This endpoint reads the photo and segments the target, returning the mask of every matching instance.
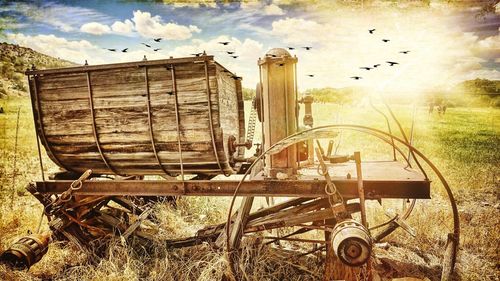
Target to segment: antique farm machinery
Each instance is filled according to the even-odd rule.
[[[185,247],[207,242],[227,251],[230,264],[237,260],[240,242],[246,236],[282,228],[295,230],[287,235],[265,236],[270,241],[282,240],[319,243],[325,251],[325,280],[350,278],[347,271],[360,271],[369,280],[373,245],[400,227],[412,233],[405,221],[411,213],[417,199],[430,199],[430,181],[421,163],[425,162],[437,175],[447,190],[453,212],[454,228],[448,236],[443,262],[442,280],[447,280],[453,271],[459,238],[459,226],[457,210],[450,188],[437,168],[420,152],[411,145],[402,130],[402,139],[382,130],[357,125],[335,124],[314,128],[311,96],[298,97],[296,67],[297,59],[282,49],[271,49],[258,63],[260,79],[246,131],[241,79],[206,55],[195,57],[43,70],[32,69],[27,71],[40,155],[42,145],[50,159],[63,170],[45,178],[41,160],[42,180],[30,183],[27,188],[44,206],[44,213],[49,221],[50,232],[24,237],[2,254],[1,259],[16,267],[28,267],[40,260],[52,239],[67,240],[90,250],[105,238],[116,236],[155,241],[154,221],[148,201],[165,196],[233,196],[227,222],[199,230],[195,237],[161,242],[171,247]],[[335,138],[344,129],[370,135],[391,146],[394,152],[394,161],[362,161],[359,151],[349,155],[334,155],[332,140],[325,150],[318,140]],[[368,225],[365,201],[388,199],[411,200],[403,212],[378,225]],[[252,212],[254,197],[289,197],[286,201]],[[312,230],[324,231],[324,240],[308,240],[294,236]],[[262,122],[262,145],[253,145],[256,118]],[[299,104],[304,108],[303,127],[299,127]],[[245,155],[245,150],[258,146],[253,156]],[[236,196],[241,198],[240,205],[234,213]],[[345,265],[345,270],[339,273],[338,264]]]

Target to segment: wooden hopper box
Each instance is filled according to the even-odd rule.
[[[49,70],[35,70],[27,71],[37,133],[50,158],[58,165],[66,170],[81,173],[90,168],[97,174],[139,175],[178,175],[182,171],[186,174],[227,175],[234,172],[226,142],[231,135],[243,143],[245,129],[241,81],[214,60],[212,55],[192,58],[184,58],[89,66],[83,66]],[[239,149],[236,156],[242,156],[243,150]]]

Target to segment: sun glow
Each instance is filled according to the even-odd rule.
[[[485,61],[476,55],[478,36],[462,31],[453,11],[425,9],[404,10],[388,9],[381,11],[326,11],[319,18],[323,21],[317,31],[311,30],[307,34],[316,41],[317,50],[307,53],[303,51],[299,54],[299,70],[304,78],[305,73],[316,73],[315,79],[302,78],[300,84],[302,88],[317,88],[326,86],[341,87],[362,87],[370,91],[408,95],[412,95],[429,89],[444,88],[462,80],[465,75],[482,68],[481,63]],[[390,67],[389,61],[398,62]],[[352,79],[353,76],[360,76],[359,80]],[[368,29],[376,29],[371,35]],[[370,70],[360,68],[369,66]],[[391,40],[385,43],[383,39]]]

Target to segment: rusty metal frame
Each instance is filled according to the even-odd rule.
[[[148,68],[147,66],[144,66],[144,73],[146,90],[147,106],[148,121],[149,129],[149,134],[151,142],[153,153],[157,161],[160,168],[167,176],[171,176],[167,171],[162,164],[157,152],[156,145],[154,138],[153,125],[152,117],[151,104],[151,98],[149,85]]]
[[[69,73],[83,73],[96,70],[101,70],[123,68],[133,67],[152,66],[162,66],[170,64],[179,64],[191,62],[205,62],[213,60],[213,56],[204,56],[202,57],[192,57],[176,58],[159,60],[143,61],[120,63],[109,64],[99,65],[91,65],[72,67],[42,70],[28,70],[24,73],[27,75],[44,74]]]
[[[173,64],[171,64],[170,67],[172,83],[172,89],[174,96],[174,103],[176,120],[176,124],[178,143],[178,148],[180,165],[181,173],[181,179],[184,185],[185,176],[184,173],[184,169],[183,158],[181,142],[180,120],[179,106],[178,101],[178,96],[177,85],[176,81],[175,68]]]
[[[32,92],[30,87],[31,104],[34,124],[34,128],[37,145],[37,149],[39,160],[39,161],[41,172],[42,181],[45,181],[45,176],[43,162],[41,152],[40,141],[36,123],[35,111],[35,107]],[[28,82],[32,81],[32,78],[34,82],[34,76],[30,75],[28,77]]]
[[[205,61],[204,64],[205,75],[206,85],[206,90],[207,96],[209,124],[211,137],[212,144],[214,151],[215,157],[219,168],[222,174],[226,176],[230,175],[222,168],[219,157],[216,143],[212,116],[212,111],[211,96],[210,85],[208,69],[208,61]]]
[[[182,183],[177,180],[114,180],[112,181],[84,181],[84,188],[74,192],[75,195],[97,195],[128,196],[166,196],[170,195],[197,196],[231,196],[239,184],[240,180],[189,180]],[[292,181],[280,180],[264,180],[252,180],[242,182],[237,196],[265,196],[288,197],[326,197],[325,188],[326,183],[325,179],[313,180],[296,180]],[[422,180],[374,180],[368,179],[363,181],[366,199],[397,198],[407,198],[430,199],[430,181]],[[332,177],[332,181],[344,198],[349,199],[358,198],[357,179],[351,179]],[[63,180],[46,181],[44,186],[41,182],[35,182],[38,193],[63,193],[72,181]]]
[[[103,153],[100,143],[97,131],[97,129],[95,117],[95,113],[93,99],[93,94],[90,76],[90,71],[87,71],[86,74],[88,91],[89,101],[89,105],[91,116],[93,133],[98,151],[103,161],[109,170],[113,172],[114,174],[118,175],[117,171],[110,165],[107,159]]]
[[[44,129],[43,120],[41,112],[41,104],[39,95],[38,90],[38,84],[37,75],[33,75],[33,81],[34,85],[33,94],[36,101],[36,112],[38,119],[40,133],[39,135],[43,144],[45,144],[46,151],[55,163],[59,166],[63,168],[68,171],[74,171],[67,168],[60,160],[52,150],[47,140]],[[35,131],[37,131],[36,124],[35,120]],[[33,95],[32,98],[32,107],[33,105]],[[41,158],[41,151],[40,153],[40,160]],[[35,112],[32,113],[35,114]],[[38,143],[38,137],[37,140]],[[42,170],[43,173],[43,167]],[[31,90],[30,93],[31,95]],[[44,174],[43,177],[44,179]]]

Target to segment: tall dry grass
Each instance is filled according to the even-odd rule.
[[[448,179],[457,199],[462,227],[460,250],[457,266],[457,278],[461,280],[498,280],[499,270],[500,220],[498,202],[500,146],[498,120],[500,109],[450,108],[445,117],[429,116],[424,107],[417,110],[416,134],[414,144],[438,166]],[[104,257],[98,257],[81,251],[73,245],[64,243],[55,243],[50,246],[48,254],[28,271],[12,271],[4,266],[0,266],[0,280],[217,280],[228,270],[224,253],[207,244],[185,249],[169,249],[162,245],[154,245],[153,251],[144,251],[118,241],[112,242]],[[39,177],[40,173],[34,136],[32,116],[28,100],[24,98],[0,99],[0,104],[7,112],[0,116],[0,250],[5,249],[19,237],[36,229],[42,208],[36,200],[24,193],[24,186],[30,181]],[[399,268],[397,272],[388,273],[387,277],[404,276],[427,276],[432,280],[438,279],[440,260],[447,233],[451,230],[451,214],[443,189],[432,174],[432,200],[420,200],[408,222],[419,233],[415,239],[400,229],[385,239],[392,245],[387,251],[376,249],[378,254],[412,262],[419,266]],[[297,249],[305,245],[292,243],[283,243],[285,250],[259,244],[259,238],[247,239],[239,266],[242,277],[247,280],[317,280],[322,273],[322,259],[319,254],[298,258],[285,249]],[[158,204],[155,208],[161,229],[158,235],[163,238],[176,238],[193,235],[199,228],[226,220],[228,198],[185,197],[180,199],[176,209],[166,204]],[[344,123],[369,125],[385,130],[383,119],[368,107],[342,107],[317,103],[314,107],[315,125],[322,125],[335,122],[339,115]],[[343,133],[339,153],[351,153],[357,150],[361,151],[363,159],[390,159],[391,148],[371,138],[354,133]],[[16,112],[19,105],[21,109],[16,186],[12,186],[14,156],[13,152]],[[369,202],[369,219],[373,225],[384,218],[384,209],[375,202]],[[396,114],[401,117],[404,126],[408,131],[411,118],[411,110],[407,107],[395,107]],[[383,200],[384,208],[401,208],[401,201]],[[57,169],[44,154],[43,158],[46,171]],[[323,233],[311,232],[304,237],[322,238]],[[9,200],[13,193],[15,200],[11,209]],[[44,220],[41,229],[48,229]]]

